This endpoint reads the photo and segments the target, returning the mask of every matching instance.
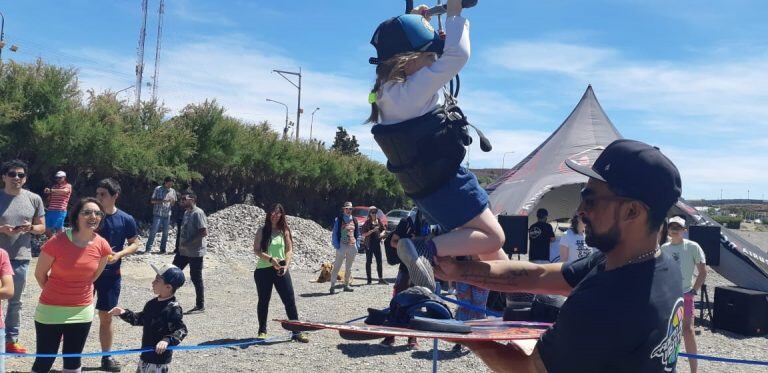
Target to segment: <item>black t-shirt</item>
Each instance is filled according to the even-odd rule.
[[[605,272],[605,256],[599,251],[589,256],[565,265],[562,270],[565,279],[574,289],[562,307],[554,326],[541,336],[538,347],[543,362],[549,373],[570,372],[674,372],[682,333],[683,304],[680,266],[665,252],[653,260],[627,265]]]
[[[555,237],[554,231],[551,225],[545,222],[537,222],[530,226],[528,232],[530,245],[529,258],[530,261],[550,261],[550,250],[551,238]]]

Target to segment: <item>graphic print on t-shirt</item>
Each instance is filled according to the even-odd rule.
[[[592,253],[592,249],[586,245],[585,240],[582,234],[576,241],[577,260],[588,256]]]
[[[683,298],[678,298],[672,310],[668,323],[667,332],[666,337],[651,351],[650,359],[660,358],[665,371],[672,371],[677,361],[682,334],[682,327],[684,313],[683,304]]]

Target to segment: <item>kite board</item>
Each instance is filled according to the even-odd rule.
[[[435,338],[443,340],[459,342],[464,341],[505,341],[538,339],[551,325],[550,323],[511,321],[504,321],[500,318],[488,318],[488,319],[468,321],[464,322],[471,330],[467,333],[459,333],[428,331],[407,328],[365,324],[361,322],[351,323],[316,322],[307,321],[275,320],[281,323],[284,329],[296,332],[330,329],[339,331],[341,337],[348,340],[370,340],[390,336],[426,338]]]

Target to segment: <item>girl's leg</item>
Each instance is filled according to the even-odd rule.
[[[295,300],[295,296],[291,277],[288,271],[284,276],[276,276],[274,284],[276,290],[285,308],[287,316],[289,320],[298,320],[298,314]]]
[[[375,247],[369,247],[369,250],[373,251],[373,256],[375,257],[376,261],[376,266],[377,270],[378,278],[380,282],[383,281],[383,274],[381,245],[380,243],[375,245],[373,246]],[[370,273],[368,277],[370,281]]]
[[[366,263],[365,267],[366,271],[367,281],[368,284],[371,284],[372,280],[371,273],[371,268],[372,260],[374,255],[373,251],[374,249],[374,245],[369,244],[369,245],[366,251]]]
[[[267,321],[269,304],[271,297],[273,284],[275,284],[276,272],[273,268],[269,267],[269,268],[256,269],[254,272],[254,280],[256,284],[258,301],[257,304],[257,317],[259,325],[258,333],[266,333],[267,329]]]
[[[91,322],[85,323],[64,324],[63,328],[63,343],[62,352],[65,354],[77,354],[82,353],[88,336],[91,325]],[[77,371],[81,368],[81,357],[71,357],[69,358],[63,358],[63,366],[64,370]]]
[[[497,219],[487,207],[484,211],[462,226],[452,231],[438,236],[433,239],[436,249],[437,256],[449,256],[478,255],[481,260],[488,260],[507,259],[501,248],[505,240],[504,232],[499,224]]]
[[[43,354],[53,354],[57,353],[63,332],[63,325],[57,324],[43,324],[35,321],[36,341],[36,353]],[[49,372],[54,362],[55,358],[50,358],[36,357],[31,370],[38,373],[45,373]]]

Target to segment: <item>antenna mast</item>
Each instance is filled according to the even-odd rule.
[[[148,0],[142,0],[142,25],[139,36],[139,41],[137,51],[136,78],[136,82],[135,86],[136,92],[136,102],[138,108],[141,104],[141,96],[144,62],[144,49],[146,34],[147,12]]]
[[[164,7],[164,0],[160,0],[159,4],[158,15],[158,22],[157,35],[156,50],[154,66],[154,71],[152,87],[152,97],[153,101],[157,99],[157,92],[159,69],[159,61],[161,49],[161,41],[163,21]]]

